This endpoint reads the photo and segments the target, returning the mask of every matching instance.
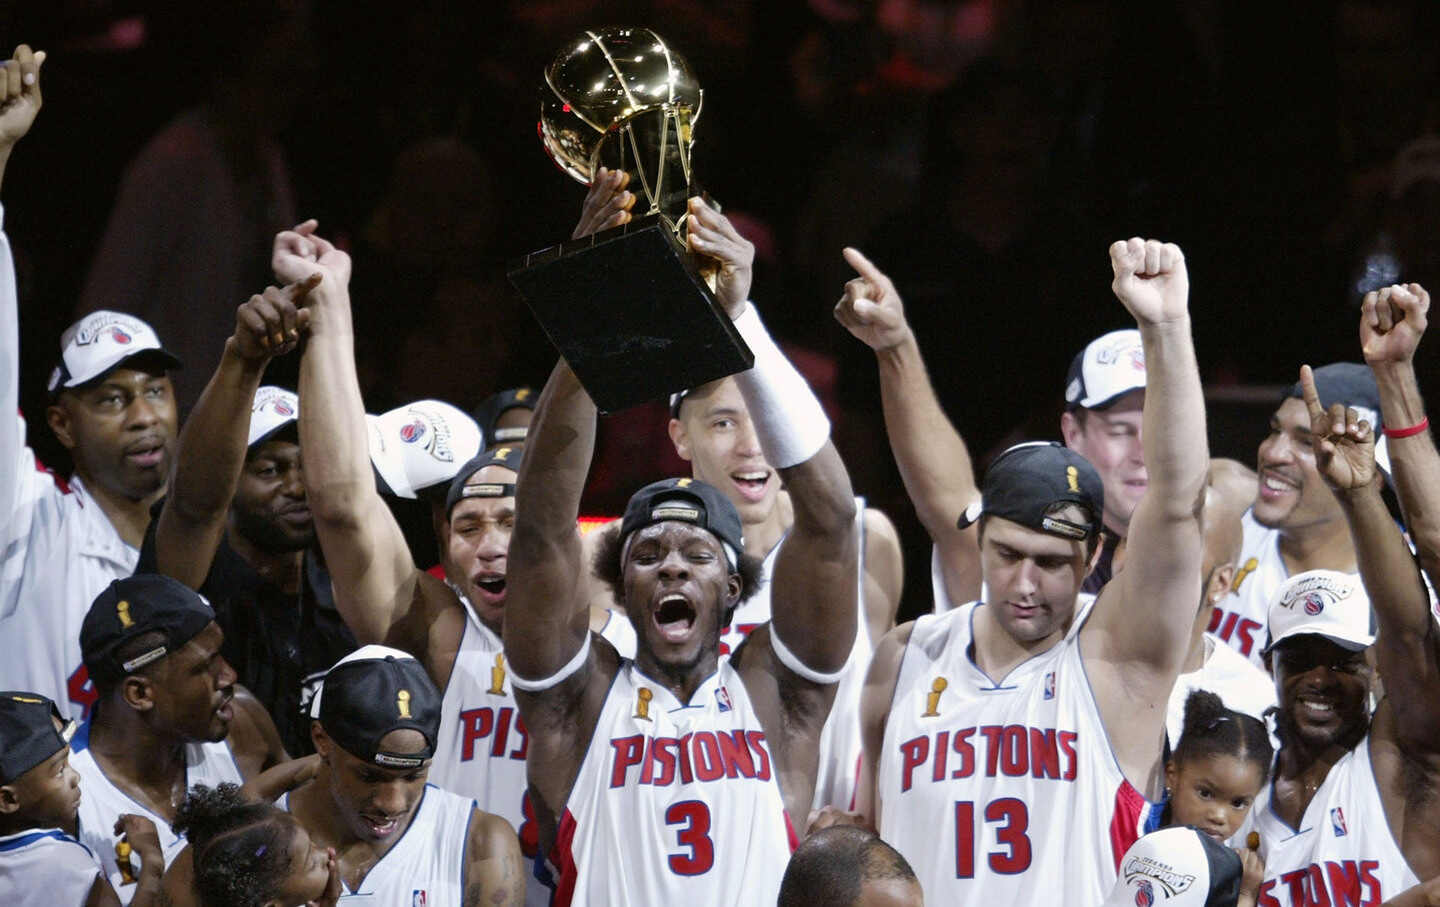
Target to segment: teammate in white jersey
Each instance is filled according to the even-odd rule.
[[[1104,485],[1094,468],[1074,451],[1045,442],[1012,448],[991,464],[982,486],[981,504],[961,514],[960,525],[977,524],[982,572],[989,599],[895,629],[877,649],[861,710],[867,767],[866,808],[884,837],[908,858],[931,900],[962,904],[1043,903],[1063,884],[1067,903],[1098,903],[1115,877],[1117,860],[1140,832],[1148,801],[1160,795],[1165,705],[1190,645],[1202,555],[1201,512],[1209,468],[1202,394],[1190,335],[1186,268],[1178,247],[1134,239],[1112,245],[1113,289],[1138,323],[1149,371],[1143,422],[1149,485],[1132,518],[1127,562],[1087,612],[1077,612],[1077,594],[1097,545],[1104,505]],[[848,306],[864,313],[897,292],[887,278],[860,258],[862,278],[847,289]]]
[[[11,691],[0,693],[0,902],[10,907],[115,907],[121,903],[95,852],[78,840],[78,809],[82,796],[76,771],[69,765],[70,743],[75,731],[75,721],[64,722],[52,701],[38,694]],[[162,903],[160,881],[164,863],[153,822],[129,813],[117,818],[115,830],[141,860],[136,894],[132,903],[141,907]]]
[[[86,792],[80,812],[80,839],[97,852],[122,899],[128,900],[135,887],[125,881],[110,830],[120,813],[137,813],[153,820],[168,864],[185,844],[169,827],[188,784],[240,782],[287,758],[271,719],[255,699],[234,686],[235,674],[219,652],[224,636],[209,605],[198,593],[169,577],[143,574],[113,582],[93,603],[82,627],[80,641],[86,665],[100,695],[92,715],[72,741],[74,763]]]
[[[530,735],[529,776],[542,840],[559,875],[555,904],[683,903],[697,907],[774,902],[795,830],[804,826],[812,801],[822,728],[855,635],[858,546],[854,498],[820,404],[765,330],[732,275],[722,268],[715,295],[756,357],[754,367],[735,376],[766,457],[789,488],[795,518],[772,575],[773,617],[730,655],[719,654],[720,629],[756,580],[755,558],[745,553],[740,518],[728,497],[691,477],[652,483],[630,499],[620,532],[597,556],[597,572],[609,579],[639,637],[633,663],[587,631],[585,607],[589,591],[575,521],[594,446],[597,409],[566,364],[558,364],[542,394],[517,487],[517,521],[511,544],[512,605],[505,622],[505,644]],[[689,241],[705,255],[717,240],[712,232],[692,226]]]
[[[161,347],[152,329],[139,319],[113,312],[94,312],[70,327],[61,338],[61,361],[48,385],[53,398],[45,416],[53,432],[74,458],[75,472],[68,484],[41,469],[26,442],[26,423],[18,414],[19,323],[14,268],[8,239],[0,232],[0,553],[0,687],[36,691],[56,701],[64,714],[79,717],[94,701],[95,693],[82,664],[76,637],[88,604],[110,581],[133,572],[152,504],[163,491],[178,422],[168,370],[179,362]],[[45,56],[22,45],[4,66],[7,78],[0,81],[0,177],[16,142],[27,133],[41,105],[40,66]]]
[[[505,905],[519,907],[525,901],[524,865],[513,829],[501,818],[482,811],[470,800],[426,783],[441,719],[441,695],[414,657],[386,646],[367,645],[341,660],[327,674],[312,706],[312,736],[321,762],[314,778],[287,795],[282,801],[319,848],[334,848],[344,889],[339,903],[370,904],[380,907]]]
[[[513,490],[519,447],[504,446],[473,461],[454,481],[504,491],[498,495],[457,495],[441,527],[441,552],[447,578],[442,580],[419,568],[393,515],[377,491],[367,445],[367,429],[354,361],[348,290],[350,258],[313,231],[313,221],[277,235],[273,262],[278,279],[293,283],[319,275],[322,281],[309,293],[310,335],[301,363],[299,427],[308,500],[334,588],[336,605],[360,644],[383,643],[416,655],[445,697],[447,714],[435,761],[436,781],[450,790],[476,799],[482,809],[505,817],[529,845],[526,855],[535,856],[533,827],[526,827],[524,758],[527,732],[519,717],[500,641],[508,594],[507,554],[514,513]],[[592,625],[602,627],[608,615],[600,614]]]
[[[1440,629],[1431,615],[1429,596],[1406,542],[1382,500],[1371,425],[1352,407],[1323,408],[1307,366],[1300,375],[1317,468],[1332,490],[1349,527],[1370,608],[1346,575],[1328,571],[1300,574],[1283,586],[1270,611],[1267,656],[1277,688],[1281,745],[1268,798],[1255,812],[1267,872],[1260,903],[1266,907],[1299,907],[1319,903],[1378,903],[1440,873],[1440,702],[1433,693],[1440,670]],[[1361,347],[1378,381],[1396,490],[1422,564],[1432,570],[1440,553],[1440,458],[1431,439],[1413,368],[1413,354],[1426,325],[1429,297],[1417,284],[1367,294],[1360,324]],[[1371,644],[1384,696],[1372,715],[1368,709],[1373,677],[1364,649]]]
[[[1297,383],[1271,417],[1269,434],[1259,446],[1257,457],[1258,479],[1251,509],[1243,518],[1244,532],[1241,559],[1231,593],[1219,603],[1212,615],[1208,631],[1264,669],[1261,654],[1267,611],[1279,586],[1289,575],[1313,569],[1330,569],[1353,573],[1356,569],[1356,554],[1341,506],[1317,471],[1309,417]],[[1313,373],[1321,404],[1327,407],[1337,404],[1356,408],[1363,419],[1380,431],[1379,393],[1372,372],[1361,364],[1340,362],[1317,368]]]

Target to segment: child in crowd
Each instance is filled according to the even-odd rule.
[[[65,722],[54,703],[42,695],[26,692],[0,692],[0,903],[12,907],[118,907],[122,902],[93,851],[78,841],[79,775],[69,766],[69,744],[76,722]],[[162,853],[154,823],[142,817],[126,814],[117,819],[114,832],[121,837],[122,857],[128,865],[130,850],[141,860],[140,870],[122,889],[133,907],[150,907],[161,902]]]

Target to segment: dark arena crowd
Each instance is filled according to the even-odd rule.
[[[1440,907],[1440,460],[1422,395],[1440,389],[1440,341],[1423,339],[1440,270],[1440,4],[1432,0],[463,0],[51,0],[0,4],[0,783],[0,907],[626,907],[1362,907]]]

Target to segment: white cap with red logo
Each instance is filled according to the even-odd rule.
[[[378,416],[367,415],[370,457],[377,474],[382,493],[413,500],[419,491],[439,485],[446,487],[463,465],[477,455],[483,446],[483,434],[474,419],[453,405],[438,400],[421,400],[396,408]]]
[[[1268,612],[1268,642],[1261,655],[1267,654],[1274,646],[1288,638],[1304,634],[1319,635],[1350,651],[1360,651],[1374,643],[1377,633],[1377,625],[1369,599],[1357,575],[1331,570],[1311,570],[1290,577],[1276,591]]]
[[[1139,330],[1126,329],[1111,332],[1093,340],[1074,358],[1067,376],[1065,399],[1067,408],[1102,409],[1114,403],[1120,396],[1133,390],[1144,389],[1146,385],[1146,376],[1143,346]]]
[[[247,443],[247,447],[253,448],[297,421],[298,417],[299,402],[296,394],[283,388],[272,386],[261,386],[253,397]]]
[[[53,393],[82,385],[102,376],[131,358],[144,355],[152,358],[167,370],[180,367],[180,360],[162,347],[158,336],[148,323],[130,314],[101,310],[89,314],[70,326],[62,335],[60,340],[61,354],[60,362],[51,373],[46,389]]]

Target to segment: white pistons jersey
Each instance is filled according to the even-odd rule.
[[[1275,593],[1289,575],[1279,551],[1280,530],[1263,527],[1255,521],[1252,509],[1242,515],[1243,538],[1241,555],[1230,592],[1215,607],[1207,631],[1248,658],[1260,669],[1265,669],[1260,653],[1266,643],[1268,608]]]
[[[739,676],[722,654],[716,673],[699,686],[688,705],[640,672],[631,661],[621,661],[563,813],[558,819],[556,840],[548,858],[557,883],[554,907],[634,904],[679,907],[744,907],[774,903],[796,838],[787,816],[767,738]]]
[[[351,907],[413,907],[437,907],[462,904],[468,829],[475,805],[472,801],[427,783],[410,824],[395,843],[368,872],[354,890],[345,885],[338,903]]]
[[[982,603],[970,603],[947,613],[918,618],[904,652],[877,770],[879,834],[905,856],[919,877],[928,902],[977,907],[1055,903],[1099,905],[1116,878],[1118,861],[1141,833],[1151,805],[1120,773],[1083,668],[1077,637],[1088,611],[1078,613],[1068,636],[1051,649],[1024,662],[999,682],[990,680],[971,660],[972,618]]]
[[[1303,814],[1299,830],[1291,828],[1271,809],[1272,781],[1256,800],[1247,821],[1231,842],[1242,841],[1252,828],[1260,834],[1260,854],[1265,863],[1265,877],[1260,888],[1257,907],[1310,907],[1314,905],[1377,905],[1420,883],[1391,834],[1376,784],[1369,752],[1369,734],[1332,767]]]
[[[102,873],[100,862],[91,850],[74,838],[56,829],[32,829],[15,834],[0,836],[0,903],[10,907],[78,907],[85,904],[90,891]]]
[[[168,821],[136,801],[112,782],[96,762],[88,744],[91,726],[87,721],[72,738],[70,764],[80,774],[82,795],[79,811],[79,839],[99,857],[105,872],[123,903],[128,904],[136,890],[136,883],[124,883],[116,858],[115,846],[119,839],[114,833],[114,825],[121,814],[130,813],[150,819],[155,824],[166,867],[186,845],[186,839],[172,830]],[[184,747],[186,763],[186,789],[201,783],[212,788],[222,783],[243,784],[243,779],[226,742],[187,743]],[[137,869],[139,862],[131,858]]]
[[[818,809],[828,805],[853,811],[862,749],[859,718],[861,693],[873,651],[864,604],[865,563],[864,498],[856,497],[856,508],[859,557],[856,594],[857,614],[856,636],[820,740],[820,756],[812,808]],[[728,627],[722,629],[720,653],[725,654],[735,650],[753,630],[772,619],[771,579],[783,538],[767,554],[763,561],[762,581],[755,593],[737,608]]]

